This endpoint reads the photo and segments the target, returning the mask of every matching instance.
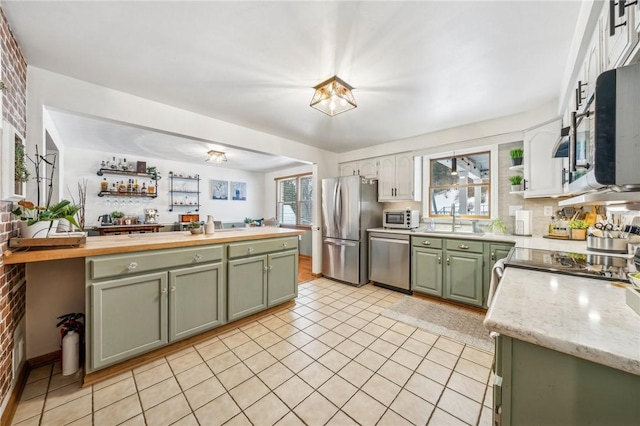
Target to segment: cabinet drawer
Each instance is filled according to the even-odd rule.
[[[113,255],[100,256],[88,258],[88,269],[89,279],[98,279],[115,276],[125,276],[158,269],[165,269],[178,266],[196,264],[215,261],[223,259],[223,251],[222,246],[205,246],[201,247],[196,247],[176,249],[160,250]]]
[[[413,246],[421,247],[434,248],[442,248],[442,239],[438,238],[428,237],[412,237],[411,240]]]
[[[452,239],[446,239],[446,250],[454,250],[470,252],[481,253],[483,252],[483,242],[479,241],[462,240]]]
[[[238,243],[230,243],[228,246],[228,258],[234,258],[261,254],[295,248],[298,248],[298,239],[295,235],[294,237],[281,238],[264,240],[260,240]]]

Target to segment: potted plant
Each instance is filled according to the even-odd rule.
[[[512,166],[517,166],[522,165],[523,157],[524,150],[521,148],[515,148],[511,150],[510,149],[510,154],[512,161]]]
[[[123,219],[125,215],[123,212],[119,211],[112,211],[110,214],[110,215],[113,220],[114,224],[118,225],[122,225]]]
[[[249,217],[245,217],[244,221],[245,225],[245,227],[250,227],[253,221],[253,219]]]
[[[191,234],[201,234],[202,232],[202,230],[201,223],[197,221],[193,221],[188,224],[188,229],[190,230]]]
[[[500,234],[504,234],[508,231],[507,230],[506,226],[502,220],[498,218],[496,218],[491,221],[487,227],[488,230],[495,233]]]
[[[520,175],[513,175],[515,176],[510,176],[509,179],[511,186],[511,191],[514,192],[518,192],[523,190],[522,185],[522,181],[523,177]]]
[[[571,239],[576,240],[586,240],[586,232],[590,225],[587,221],[583,220],[572,220],[567,224],[571,230]]]
[[[70,200],[63,200],[51,206],[47,207],[37,206],[33,203],[25,200],[22,200],[17,203],[18,207],[11,212],[20,219],[19,225],[20,234],[22,238],[46,238],[49,231],[53,226],[55,220],[65,219],[74,226],[79,227],[74,217],[78,210],[77,206],[71,204]]]

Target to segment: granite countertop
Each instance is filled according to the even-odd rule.
[[[459,232],[455,233],[445,232],[432,232],[421,230],[416,231],[408,230],[377,228],[368,229],[369,232],[382,232],[418,236],[426,236],[442,238],[447,238],[475,240],[494,242],[514,243],[516,247],[557,251],[598,254],[605,254],[609,256],[634,257],[632,255],[626,254],[606,253],[591,251],[587,251],[586,241],[574,240],[551,239],[538,236],[521,236],[501,234],[486,233],[482,234],[476,234],[469,232]]]
[[[625,288],[610,281],[513,268],[506,268],[505,272],[484,322],[486,328],[504,335],[634,374],[640,375],[640,318],[625,302]]]
[[[87,237],[84,246],[71,248],[60,248],[28,251],[8,250],[3,253],[3,264],[29,263],[35,262],[83,257],[99,255],[161,249],[198,246],[240,241],[248,241],[269,238],[301,235],[304,231],[295,229],[268,227],[254,227],[252,228],[234,228],[218,230],[212,235],[198,234],[194,235],[187,231],[180,231]]]

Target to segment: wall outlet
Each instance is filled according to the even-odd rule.
[[[553,207],[551,206],[544,206],[544,216],[549,217],[553,215]]]
[[[520,205],[516,205],[514,206],[510,205],[509,208],[509,216],[515,216],[517,210],[522,210],[523,208],[524,207]]]

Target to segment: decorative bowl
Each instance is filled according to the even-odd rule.
[[[197,235],[195,234],[201,234],[202,232],[202,228],[193,228],[191,229],[190,230],[191,234]]]
[[[627,274],[629,279],[633,286],[634,286],[638,289],[640,289],[640,272],[635,272],[637,273],[629,273]]]

